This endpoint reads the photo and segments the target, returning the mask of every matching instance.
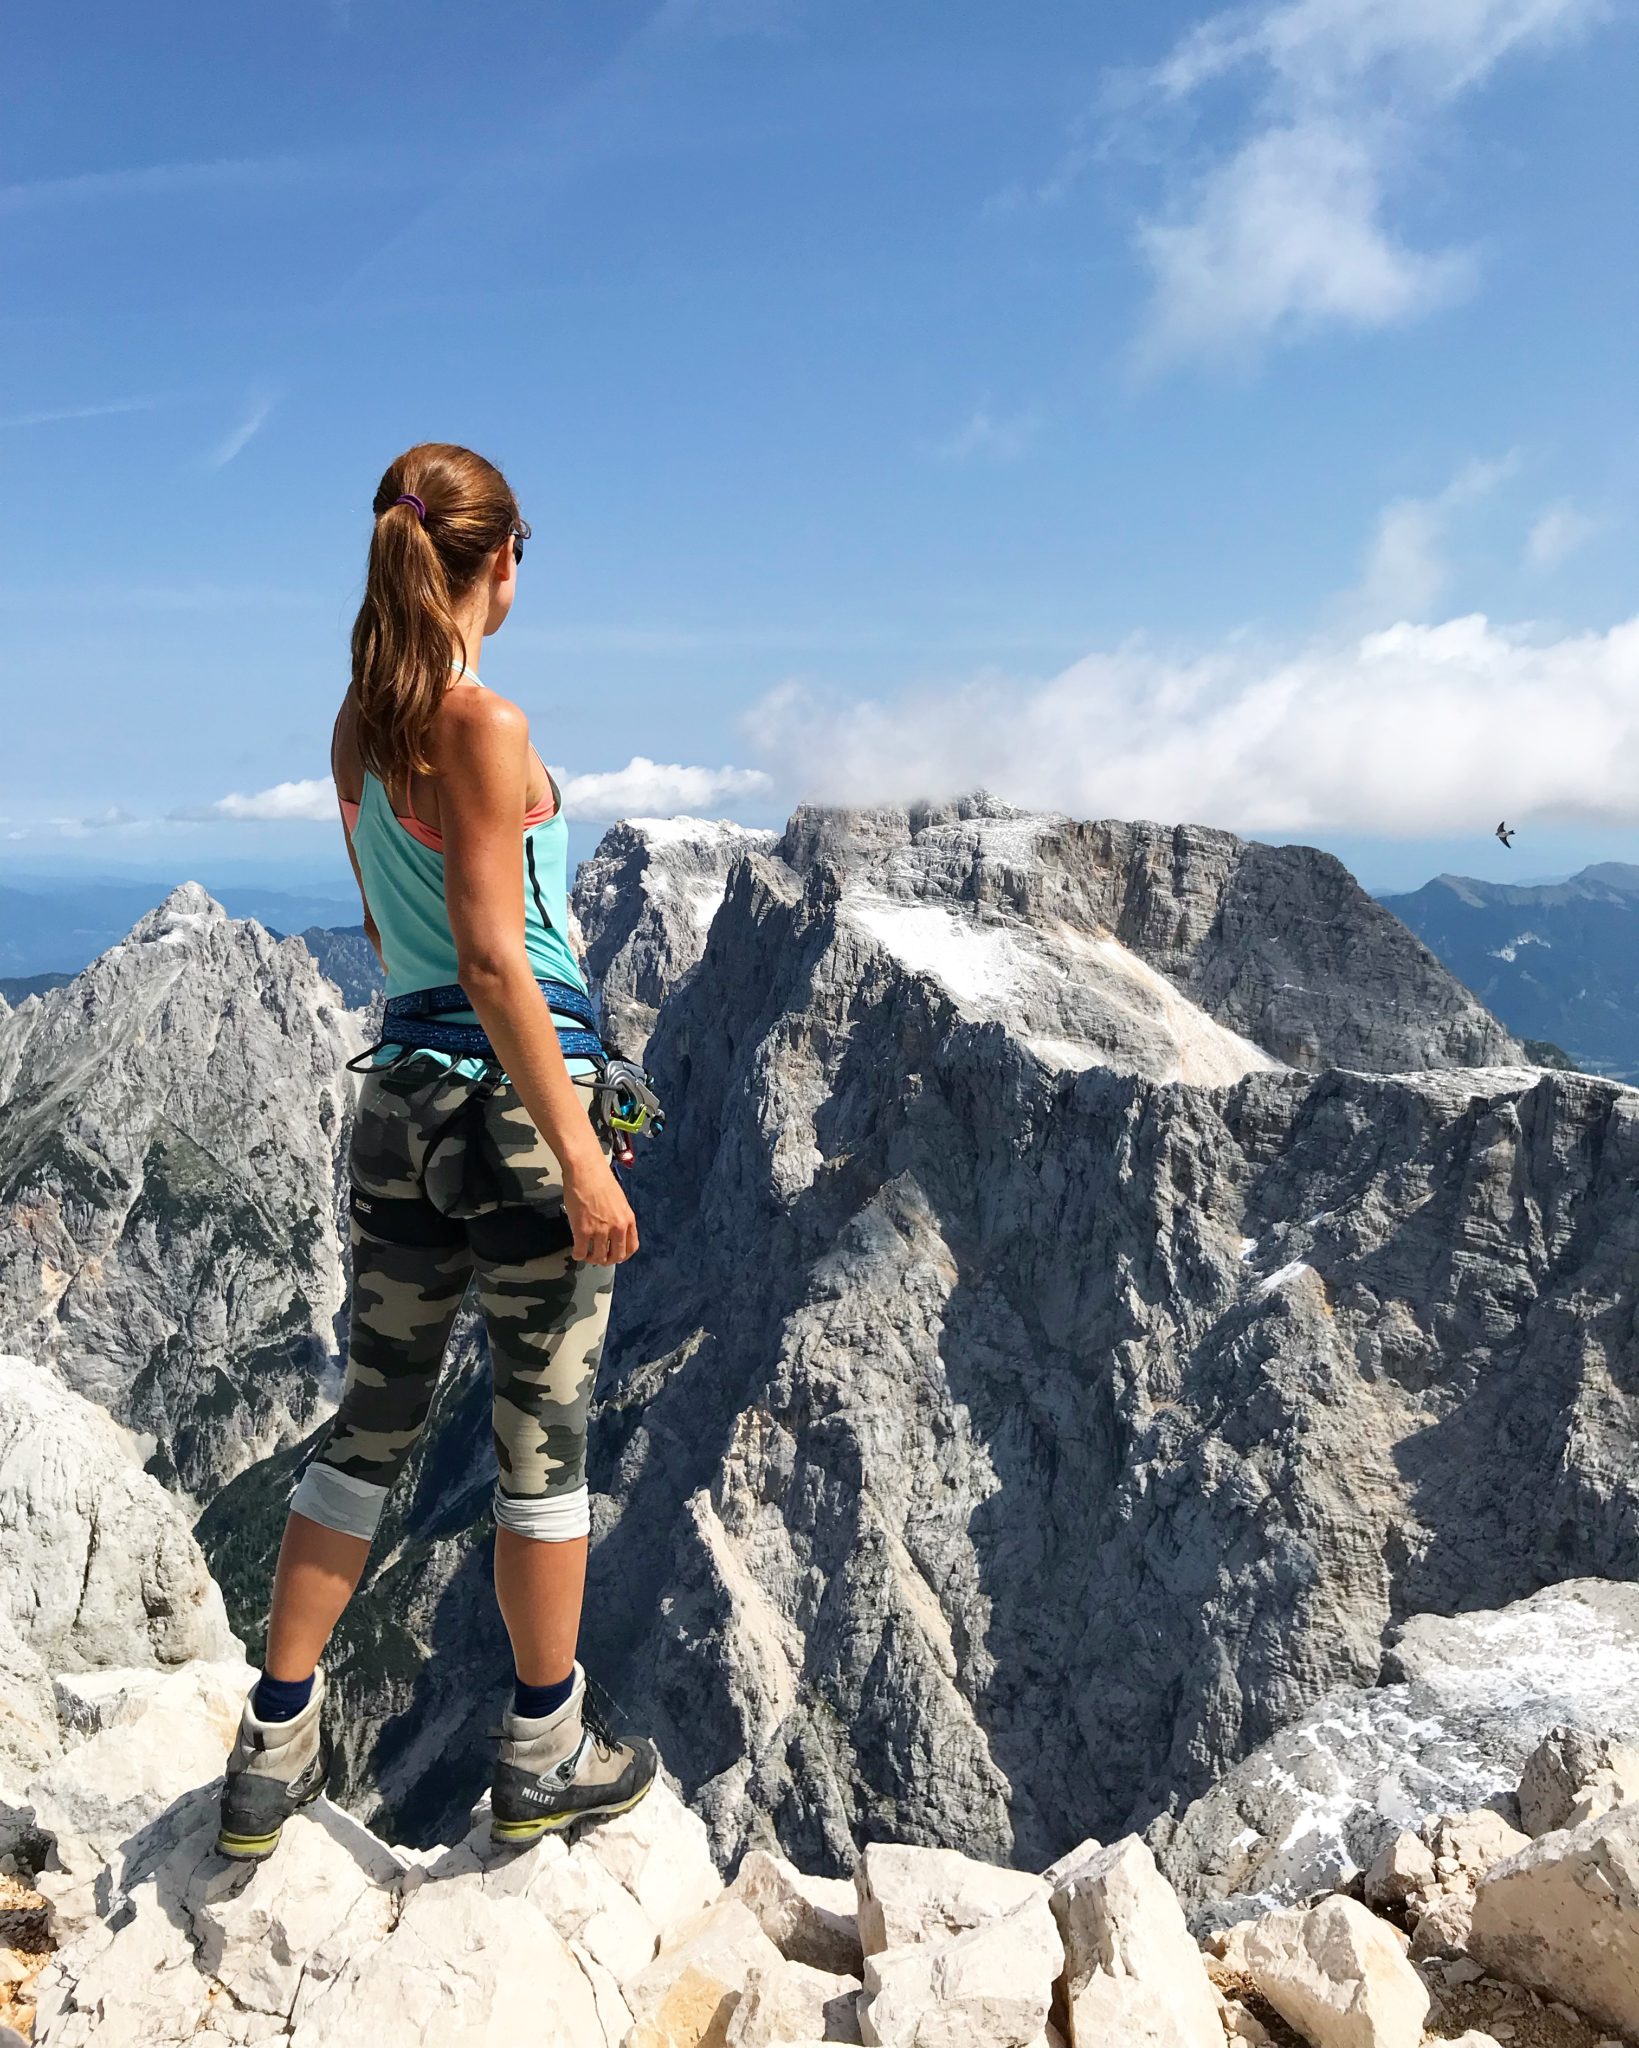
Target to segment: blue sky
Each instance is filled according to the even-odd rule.
[[[422,0],[311,0],[260,10],[92,4],[16,16],[0,87],[0,473],[9,509],[0,596],[9,653],[0,876],[55,870],[281,877],[345,872],[322,781],[377,476],[413,439],[463,439],[504,465],[536,530],[515,615],[485,653],[485,678],[523,703],[588,842],[609,816],[676,807],[776,823],[802,794],[858,799],[978,785],[1078,813],[1186,818],[1335,847],[1371,886],[1414,884],[1439,868],[1521,878],[1639,854],[1636,313],[1635,11],[1619,0],[1295,0],[1241,9],[718,0],[436,8]],[[1512,856],[1487,836],[1504,812],[1522,828]]]

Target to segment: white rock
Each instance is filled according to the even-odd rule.
[[[166,1673],[159,1667],[117,1667],[103,1670],[55,1673],[52,1682],[56,1713],[65,1734],[79,1739],[140,1717]]]
[[[73,1748],[32,1780],[27,1792],[41,1826],[82,1836],[108,1856],[117,1844],[188,1791],[221,1776],[255,1672],[243,1662],[190,1663],[165,1676],[141,1697],[138,1711]]]
[[[1549,1732],[1526,1759],[1518,1791],[1522,1823],[1527,1835],[1535,1838],[1553,1830],[1570,1827],[1639,1798],[1639,1748],[1609,1736],[1561,1726]]]
[[[637,1976],[653,1958],[658,1944],[657,1929],[633,1896],[595,1856],[580,1845],[560,1859],[539,1863],[523,1888],[523,1893],[566,1939],[586,1951],[621,1984]],[[486,1880],[486,1887],[506,1889],[503,1874],[493,1868]]]
[[[1376,1908],[1401,1907],[1435,1888],[1437,1876],[1433,1854],[1418,1835],[1403,1831],[1383,1847],[1366,1873],[1364,1883],[1366,1902]]]
[[[0,1809],[20,1806],[27,1778],[60,1752],[63,1746],[50,1678],[45,1662],[26,1640],[5,1606],[0,1604]],[[13,1838],[0,1814],[0,1845]]]
[[[1488,1971],[1565,2001],[1581,2012],[1624,2034],[1639,2034],[1639,1804],[1589,1819],[1574,1830],[1550,1832],[1490,1871],[1478,1886],[1468,1950]]]
[[[1473,1913],[1474,1894],[1464,1887],[1439,1894],[1418,1918],[1411,1940],[1410,1953],[1417,1960],[1463,1954],[1467,1949]]]
[[[1470,1889],[1497,1863],[1529,1846],[1530,1837],[1512,1826],[1492,1809],[1482,1808],[1459,1816],[1437,1816],[1426,1826],[1426,1839],[1446,1888],[1458,1881]]]
[[[624,1999],[615,1975],[577,1941],[571,1940],[568,1945],[586,1976],[591,1988],[600,2024],[607,2042],[613,2048],[625,2043],[633,2025],[632,2014]]]
[[[38,1827],[53,1838],[53,1856],[36,1883],[53,1907],[53,1929],[61,1940],[95,1918],[94,1884],[103,1866],[131,1836],[168,1813],[184,1795],[220,1778],[254,1671],[240,1663],[193,1663],[160,1677],[158,1683],[136,1695],[136,1712],[64,1753],[29,1782],[23,1797]]]
[[[118,1954],[110,1947],[69,1982],[54,1963],[36,1981],[35,2048],[150,2048],[150,2044],[177,2044],[191,2040],[199,2030],[205,1987],[192,1967],[191,1946],[184,1930],[173,1922],[163,1907],[150,1893],[141,1900],[122,1929]]]
[[[526,1899],[485,1894],[480,1878],[471,1875],[415,1884],[390,1935],[360,1947],[326,1980],[304,1976],[292,2017],[291,2048],[487,2048],[506,2041],[527,2041],[532,2048],[606,2048],[592,1987],[569,1947]]]
[[[191,2040],[201,2026],[209,1987],[195,1968],[184,1899],[189,1880],[211,1858],[216,1824],[214,1805],[195,1796],[161,1827],[149,1830],[140,1872],[133,1872],[129,1890],[120,1891],[117,1869],[104,1875],[105,1904],[119,1924],[117,1935],[93,1910],[61,1946],[36,1982],[35,2048],[146,2048]]]
[[[200,1968],[216,1977],[240,2004],[265,2013],[287,2015],[314,1950],[345,1927],[350,1945],[360,1946],[388,1933],[396,1910],[393,1890],[404,1867],[377,1838],[350,1816],[323,1798],[286,1824],[276,1856],[263,1864],[237,1865],[216,1858],[197,1878],[191,1894]]]
[[[711,1856],[705,1824],[681,1802],[666,1780],[660,1779],[636,1808],[590,1827],[576,1846],[575,1855],[586,1854],[601,1864],[629,1893],[664,1940],[670,1930],[691,1919],[722,1894],[724,1884]]]
[[[1223,2048],[1218,2001],[1175,1894],[1159,1872],[1148,1848],[1135,1834],[1105,1848],[1093,1843],[1055,1865],[1051,1905],[1065,1948],[1064,1989],[1073,2048],[1091,2048],[1115,2038],[1136,2048]]]
[[[862,2041],[878,2048],[1036,2048],[1046,2034],[1053,1987],[1063,1967],[1064,1948],[1043,1889],[1006,1913],[944,1940],[919,1941],[867,1954],[860,2017]]]
[[[832,1973],[857,1976],[862,1967],[856,1889],[850,1880],[807,1876],[781,1855],[758,1847],[746,1853],[729,1893],[751,1909],[770,1938],[787,1958]]]
[[[858,2004],[862,1989],[860,1980],[785,1960],[777,1967],[752,1968],[723,2038],[724,2048],[779,2048],[797,2038],[813,2038],[846,2043],[860,2043]]]
[[[753,1970],[777,1970],[784,1960],[748,1908],[738,1900],[723,1897],[674,1932],[651,1963],[622,1989],[635,2019],[627,2048],[718,2048]]]
[[[43,1673],[120,1666],[174,1667],[190,1659],[243,1657],[243,1649],[228,1627],[224,1605],[182,1509],[132,1457],[127,1436],[102,1409],[72,1390],[52,1367],[13,1356],[0,1356],[0,1756],[33,1771],[59,1751],[55,1706]]]
[[[1312,1908],[1282,1911],[1233,1927],[1222,1946],[1225,1960],[1243,1972],[1283,2018],[1317,2048],[1418,2048],[1430,2002],[1428,1991],[1391,1930],[1355,1900],[1335,1896]]]
[[[1045,1902],[1051,1889],[1043,1877],[978,1861],[951,1850],[894,1844],[871,1844],[864,1849],[854,1873],[858,1899],[858,1928],[865,1957],[919,1942],[940,1941],[993,1920],[1034,1899]]]
[[[1246,2044],[1246,2048],[1273,2048],[1273,2039],[1261,2022],[1243,2005],[1237,2001],[1226,1999],[1220,2015],[1225,2034],[1230,2042]]]

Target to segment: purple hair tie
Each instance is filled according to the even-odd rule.
[[[401,495],[393,501],[394,505],[401,504],[408,504],[413,508],[420,522],[424,524],[426,519],[427,509],[423,500],[417,495],[410,493],[406,493]]]

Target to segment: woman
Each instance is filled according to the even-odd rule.
[[[616,1740],[587,1706],[576,1652],[590,1522],[584,1472],[586,1412],[606,1327],[615,1266],[637,1251],[636,1222],[610,1165],[610,1138],[597,1117],[601,1055],[580,966],[566,940],[566,829],[556,784],[530,745],[525,715],[478,680],[480,643],[508,617],[528,530],[502,473],[466,448],[423,443],[394,461],[378,486],[366,589],[352,637],[352,681],[333,730],[332,767],[369,936],[387,973],[388,1021],[361,1086],[350,1152],[353,1273],[345,1386],[335,1418],[294,1492],[276,1571],[263,1672],[246,1702],[223,1793],[220,1849],[250,1860],[271,1854],[285,1818],[323,1790],[330,1763],[320,1656],[362,1572],[385,1500],[425,1421],[454,1315],[475,1276],[493,1368],[495,1586],[516,1666],[493,1782],[492,1834],[512,1843],[637,1803],[656,1774],[651,1744]]]

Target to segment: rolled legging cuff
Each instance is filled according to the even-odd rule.
[[[496,1523],[530,1539],[547,1542],[568,1541],[587,1536],[590,1532],[589,1492],[585,1485],[549,1496],[523,1497],[505,1495],[497,1483],[493,1496],[493,1512]]]
[[[388,1492],[385,1486],[359,1479],[315,1458],[306,1468],[290,1500],[290,1510],[331,1529],[368,1541],[374,1537]]]

